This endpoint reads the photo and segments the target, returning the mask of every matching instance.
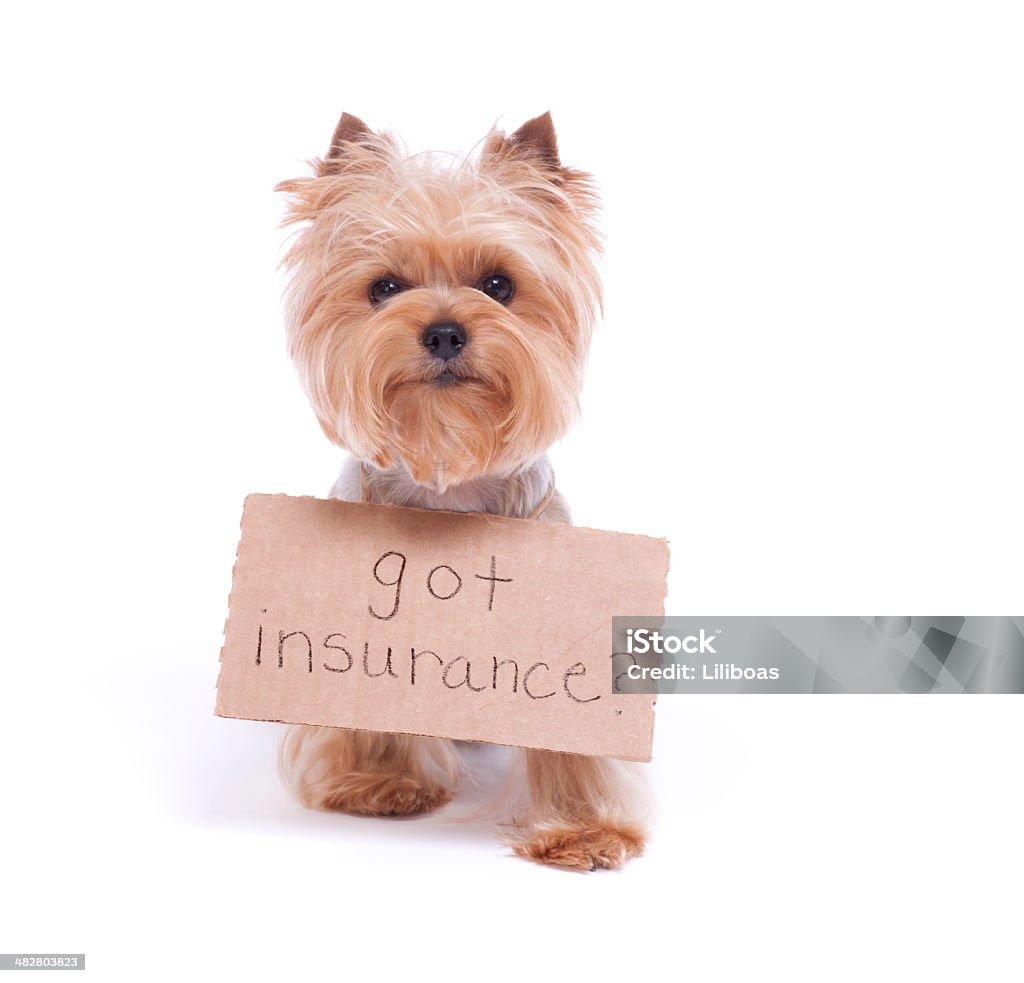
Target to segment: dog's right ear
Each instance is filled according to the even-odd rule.
[[[346,158],[355,146],[374,148],[380,139],[359,117],[343,112],[334,132],[328,152],[325,159],[316,161],[316,172],[319,177],[340,173],[346,165]]]
[[[288,195],[287,210],[282,224],[286,226],[290,224],[314,219],[319,212],[345,195],[351,182],[347,180],[329,182],[329,187],[325,188],[320,178],[336,176],[351,177],[353,181],[378,172],[398,150],[392,135],[373,131],[361,119],[348,113],[343,113],[335,129],[328,152],[324,158],[316,157],[308,161],[313,176],[279,181],[273,190]]]

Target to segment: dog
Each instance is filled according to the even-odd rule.
[[[330,493],[337,498],[431,509],[483,512],[546,522],[570,522],[568,506],[556,489],[547,451],[575,419],[591,332],[601,309],[599,198],[591,175],[562,165],[550,112],[530,120],[509,135],[493,128],[470,155],[407,154],[393,134],[377,132],[347,112],[340,117],[327,154],[310,162],[313,174],[276,185],[288,201],[284,225],[297,227],[282,264],[289,273],[285,304],[289,352],[325,436],[351,454]],[[620,761],[525,748],[515,773],[521,785],[503,827],[513,851],[535,862],[581,870],[617,867],[643,852],[650,809],[634,768]],[[308,807],[377,816],[411,816],[449,802],[464,769],[456,745],[443,739],[308,726],[290,727],[281,747],[281,772],[297,798]]]

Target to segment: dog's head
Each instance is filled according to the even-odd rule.
[[[393,136],[373,132],[359,119],[344,113],[325,159],[312,161],[315,175],[280,183],[290,202],[286,223],[303,223],[284,261],[290,272],[287,311],[289,348],[323,430],[330,439],[380,468],[401,462],[415,481],[439,490],[482,475],[508,474],[538,458],[565,430],[576,412],[583,366],[601,295],[595,262],[600,240],[594,225],[597,201],[589,175],[561,166],[550,114],[533,119],[509,136],[492,131],[474,159],[403,154]]]

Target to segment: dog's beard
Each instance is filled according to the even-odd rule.
[[[469,327],[471,340],[466,353],[447,363],[429,359],[407,330],[366,332],[350,346],[346,357],[362,363],[362,371],[354,371],[345,389],[347,406],[341,408],[340,437],[358,454],[384,467],[400,461],[416,482],[442,492],[448,487],[486,475],[507,474],[536,459],[567,427],[576,408],[577,381],[574,362],[560,351],[551,335],[530,336],[510,318],[503,323],[494,321]]]
[[[406,384],[393,390],[386,404],[389,417],[393,424],[390,436],[394,450],[416,482],[443,491],[446,487],[487,473],[499,465],[512,417],[512,402],[507,394],[495,389],[482,380],[456,380],[450,383],[424,382]]]

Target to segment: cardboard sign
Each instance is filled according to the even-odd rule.
[[[664,540],[555,524],[483,515],[258,494],[246,497],[222,654],[216,709],[220,716],[415,734],[566,751],[636,760],[651,759],[655,697],[611,694],[612,616],[663,614],[669,548]]]

